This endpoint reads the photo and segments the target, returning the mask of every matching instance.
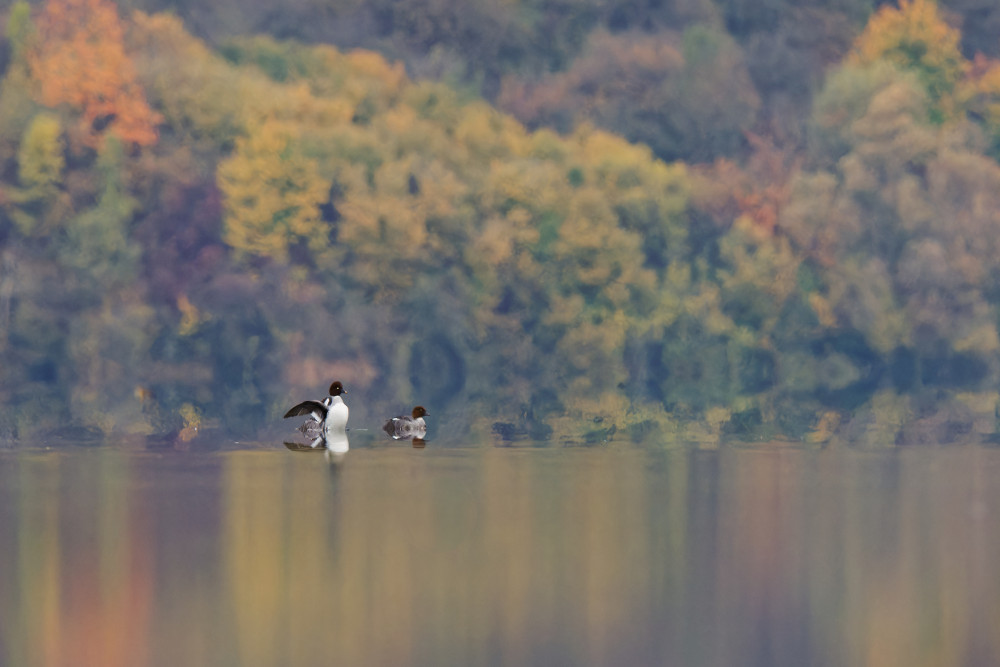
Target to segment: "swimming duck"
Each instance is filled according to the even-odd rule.
[[[408,439],[423,438],[426,433],[426,424],[423,418],[429,414],[423,406],[417,406],[412,409],[411,416],[401,416],[395,417],[387,421],[382,429],[389,435],[395,439]]]
[[[332,434],[341,434],[346,432],[349,410],[342,397],[347,393],[340,381],[336,381],[331,384],[329,391],[329,396],[320,401],[309,400],[298,404],[285,413],[284,418],[307,415],[312,418],[301,426],[299,430],[309,437],[313,438],[313,447],[316,447],[323,438],[330,439]]]

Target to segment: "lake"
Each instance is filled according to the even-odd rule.
[[[369,439],[339,458],[290,451],[278,443],[224,443],[212,451],[69,445],[0,451],[0,664],[14,666],[555,665],[996,665],[1000,660],[1000,449],[983,446],[863,449],[841,446],[809,448],[781,443],[745,446],[655,448],[611,442],[590,447],[425,446]]]

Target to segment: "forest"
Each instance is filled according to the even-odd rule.
[[[501,4],[470,0],[289,0],[283,3],[48,0],[4,5],[0,106],[0,441],[17,444],[72,433],[73,437],[160,439],[179,446],[212,429],[247,438],[276,425],[289,404],[321,396],[333,378],[348,386],[353,425],[367,425],[419,402],[455,437],[548,442],[703,442],[787,439],[820,444],[838,440],[877,445],[993,439],[998,431],[1000,392],[1000,8],[973,0],[821,1],[687,0],[518,0]]]

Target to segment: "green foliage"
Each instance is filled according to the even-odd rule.
[[[6,37],[10,44],[12,60],[22,66],[26,63],[27,50],[31,47],[32,40],[37,36],[31,16],[31,9],[29,4],[23,0],[19,0],[11,5],[8,16],[6,27]]]
[[[237,135],[242,132],[247,117],[253,117],[253,111],[274,101],[274,97],[263,77],[246,75],[232,70],[223,60],[186,32],[178,19],[165,14],[147,15],[137,11],[126,35],[127,48],[133,53],[137,77],[148,95],[150,103],[163,115],[168,131],[180,139],[211,152],[230,150]]]
[[[868,112],[870,103],[876,94],[892,86],[906,86],[914,98],[919,97],[919,86],[913,75],[906,74],[888,62],[879,61],[871,65],[862,67],[850,66],[842,67],[831,73],[825,85],[816,97],[812,119],[811,137],[812,159],[824,165],[832,165],[851,149],[852,142],[851,131],[855,123]],[[917,109],[918,119],[928,119],[929,111],[925,106],[923,110]]]
[[[130,225],[140,203],[128,193],[124,181],[124,156],[122,144],[113,138],[103,143],[95,166],[100,182],[96,205],[85,210],[66,222],[65,235],[59,242],[59,257],[64,266],[75,269],[84,286],[106,290],[125,287],[133,282],[137,276],[140,248],[130,239]]]

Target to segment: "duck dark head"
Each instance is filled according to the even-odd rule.
[[[329,391],[329,396],[347,395],[347,392],[340,381],[334,381],[331,385]]]
[[[412,415],[412,419],[416,419],[430,415],[423,406],[417,406],[413,408],[411,415]]]

